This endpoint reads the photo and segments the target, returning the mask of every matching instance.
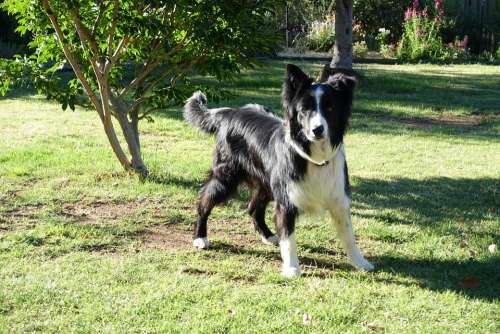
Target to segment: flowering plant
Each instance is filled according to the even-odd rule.
[[[440,24],[444,17],[444,12],[442,4],[442,0],[435,0],[433,13],[431,14],[427,6],[420,10],[420,5],[419,0],[414,0],[412,4],[405,12],[405,20],[403,24],[403,34],[401,39],[398,44],[397,51],[398,58],[412,61],[426,59],[442,59],[445,54],[445,48],[439,33]]]

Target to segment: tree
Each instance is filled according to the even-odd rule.
[[[349,70],[352,69],[352,63],[353,59],[352,50],[352,34],[353,0],[336,0],[335,25],[336,39],[334,47],[334,55],[330,67],[336,69],[345,69]]]
[[[243,67],[255,64],[255,55],[270,52],[274,34],[268,31],[264,21],[275,5],[275,1],[265,0],[177,0],[173,1],[117,0],[6,0],[2,6],[15,16],[20,25],[18,29],[21,33],[30,33],[34,36],[30,45],[35,51],[32,56],[19,59],[15,62],[4,60],[0,62],[0,92],[4,93],[11,84],[27,83],[61,103],[64,110],[69,106],[72,110],[82,91],[86,94],[91,107],[96,110],[113,151],[123,168],[136,171],[144,177],[149,173],[142,157],[139,136],[139,120],[150,117],[151,112],[164,109],[185,99],[188,94],[198,87],[188,78],[191,72],[214,75],[219,80],[232,78]],[[58,71],[64,61],[70,64],[76,78],[66,82],[58,77]],[[125,153],[114,127],[113,118],[117,121],[126,143],[129,155]],[[210,95],[218,95],[214,89],[206,89]]]
[[[340,72],[352,75],[356,75],[352,69],[353,56],[352,51],[352,30],[353,0],[336,0],[335,19],[335,35],[334,54],[330,63],[324,65],[317,78],[316,81],[321,82],[326,81],[330,75]]]

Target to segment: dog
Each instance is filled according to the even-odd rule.
[[[353,266],[360,270],[371,270],[375,267],[364,258],[356,243],[351,223],[348,172],[343,141],[344,134],[348,125],[356,81],[354,77],[338,73],[330,76],[322,82],[316,83],[297,66],[290,64],[286,66],[286,73],[282,92],[283,118],[278,117],[263,106],[252,104],[237,108],[208,108],[206,95],[198,91],[187,100],[184,109],[184,118],[193,127],[216,136],[216,144],[212,167],[208,178],[201,191],[197,210],[198,216],[195,226],[193,246],[200,249],[208,248],[207,229],[207,220],[214,206],[225,201],[237,192],[239,184],[247,184],[253,192],[247,209],[264,243],[279,245],[282,258],[282,274],[287,277],[300,276],[300,269],[294,232],[296,221],[300,213],[327,210],[333,219],[337,233],[343,247]],[[265,210],[270,201],[275,201],[275,221],[277,236],[272,233],[265,222]]]

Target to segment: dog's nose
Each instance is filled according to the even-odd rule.
[[[320,137],[322,136],[324,131],[324,127],[323,125],[319,125],[319,126],[313,129],[313,133],[315,136],[316,137]]]

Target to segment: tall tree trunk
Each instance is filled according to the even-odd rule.
[[[344,69],[348,70],[352,69],[353,56],[352,53],[352,34],[353,0],[336,0],[335,25],[335,33],[336,39],[334,47],[334,55],[330,67],[334,69]]]

